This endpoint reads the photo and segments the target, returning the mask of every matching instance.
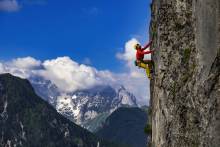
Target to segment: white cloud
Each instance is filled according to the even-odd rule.
[[[54,84],[56,84],[58,88],[64,91],[74,91],[80,89],[85,89],[91,87],[95,85],[100,84],[97,75],[97,70],[91,67],[84,65],[80,65],[72,60],[68,57],[59,57],[59,58],[51,60],[47,60],[43,62],[44,71],[43,69],[40,73],[40,74],[47,79],[51,80]]]
[[[135,56],[136,50],[135,52],[134,46],[138,43],[140,42],[136,41],[138,40],[134,38],[130,40],[125,44],[125,49],[124,53],[118,53],[115,55],[119,58],[117,59],[121,59],[124,60],[128,62],[133,61],[135,60]]]
[[[24,58],[20,58],[14,59],[11,61],[0,63],[0,73],[10,73],[16,76],[23,78],[29,78],[32,76],[39,76],[54,83],[59,89],[61,91],[69,92],[90,88],[96,85],[112,83],[115,79],[110,71],[99,71],[94,68],[93,67],[82,64],[81,65],[74,61],[68,57],[59,57],[55,59],[49,60],[44,61],[42,62],[31,57],[26,57]]]
[[[24,58],[19,58],[12,60],[11,64],[17,67],[17,68],[26,69],[32,69],[40,66],[41,65],[41,61],[35,59],[31,57],[26,57]]]
[[[0,11],[13,12],[18,11],[20,9],[20,5],[18,4],[17,0],[1,0],[0,3]]]
[[[4,65],[1,63],[0,64],[0,73],[4,73],[5,71]]]
[[[98,70],[90,66],[82,64],[79,64],[68,57],[59,57],[55,59],[40,61],[33,58],[32,57],[18,58],[8,62],[0,63],[0,73],[4,73],[7,72],[20,77],[25,78],[29,78],[36,75],[44,78],[54,83],[61,91],[72,92],[72,91],[85,89],[101,84],[122,85],[131,92],[137,97],[137,101],[142,104],[147,104],[149,100],[149,81],[146,76],[144,69],[139,69],[134,65],[135,55],[135,50],[133,49],[134,45],[138,42],[136,39],[132,39],[126,43],[124,53],[117,54],[117,57],[121,60],[125,61],[128,71],[123,73],[113,73],[107,70],[104,71]]]
[[[10,61],[6,62],[0,62],[0,73],[10,73],[16,76],[23,78],[28,78],[33,75],[35,74],[36,70],[41,68],[41,61],[35,59],[31,57],[27,57],[23,58],[20,58],[14,59]]]

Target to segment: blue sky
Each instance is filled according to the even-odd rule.
[[[134,37],[143,43],[148,40],[148,32],[150,17],[150,0],[112,0],[108,1],[102,0],[67,0],[63,1],[59,0],[17,0],[18,9],[10,11],[0,11],[0,60],[8,60],[19,57],[30,56],[40,60],[51,59],[62,56],[68,56],[80,63],[84,63],[84,60],[89,59],[94,67],[100,70],[107,69],[114,72],[120,72],[124,69],[122,67],[124,63],[116,58],[116,53],[124,51],[124,46],[127,41]]]

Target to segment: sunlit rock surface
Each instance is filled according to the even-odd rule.
[[[155,73],[154,77],[151,81],[151,96],[152,118],[152,141],[151,146],[156,147],[220,147],[220,1],[216,0],[153,0],[152,5],[152,17],[150,31],[150,36],[155,35],[153,43],[153,47],[158,49],[153,55],[153,59],[155,63]]]

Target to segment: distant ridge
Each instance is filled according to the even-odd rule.
[[[23,79],[13,76],[9,74],[1,74],[0,77],[0,130],[1,134],[0,141],[0,146],[6,146],[29,147],[59,147],[63,146],[68,147],[96,147],[98,143],[101,147],[116,147],[118,145],[104,141],[98,138],[91,133],[84,129],[76,125],[58,113],[57,113],[55,109],[45,101],[40,98],[35,94],[34,90],[28,80]]]

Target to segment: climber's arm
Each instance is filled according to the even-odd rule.
[[[149,54],[153,52],[154,52],[154,50],[150,50],[148,51],[144,51],[143,54]]]
[[[147,49],[152,43],[152,39],[149,43],[144,46],[143,50]]]

